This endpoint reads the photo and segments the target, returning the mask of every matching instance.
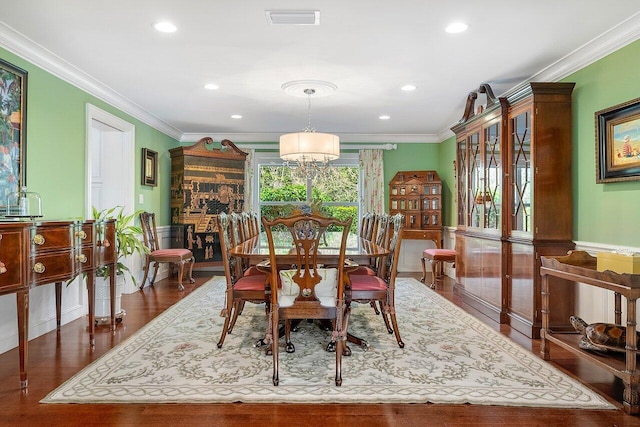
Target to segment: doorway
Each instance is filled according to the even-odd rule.
[[[134,185],[135,181],[135,127],[136,126],[90,104],[86,105],[86,147],[85,198],[86,202],[85,217],[89,219],[93,218],[91,207],[95,206],[99,211],[117,206],[124,206],[124,212],[129,214],[135,211]],[[125,293],[134,292],[133,285],[131,289],[125,289]]]

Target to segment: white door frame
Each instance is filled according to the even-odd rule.
[[[85,155],[85,163],[86,167],[85,174],[85,218],[92,219],[91,193],[92,169],[92,126],[93,120],[101,122],[123,133],[123,141],[125,149],[125,162],[130,166],[125,169],[127,175],[122,177],[126,185],[122,187],[123,199],[126,203],[128,213],[132,213],[135,209],[135,193],[134,189],[135,177],[135,125],[117,117],[87,102],[86,107],[86,132]]]

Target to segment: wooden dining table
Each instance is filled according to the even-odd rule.
[[[347,246],[345,250],[345,259],[350,260],[349,269],[354,268],[360,265],[369,265],[373,259],[389,255],[389,250],[368,240],[355,235],[350,235],[347,241]],[[248,260],[250,265],[257,265],[264,261],[269,259],[269,247],[266,234],[263,232],[230,249],[231,255]],[[295,264],[297,257],[293,247],[292,238],[288,230],[274,235],[276,257],[279,265]],[[317,260],[318,264],[335,265],[339,259],[339,241],[331,238],[331,233],[327,233],[327,237],[318,250]],[[368,341],[348,333],[348,341],[360,346],[364,350],[368,349]],[[347,348],[345,355],[349,355],[351,351]],[[327,348],[332,349],[331,342]]]

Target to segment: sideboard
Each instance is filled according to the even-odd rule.
[[[92,347],[95,343],[94,338],[95,324],[94,320],[95,296],[95,272],[100,267],[106,267],[114,271],[116,260],[115,220],[101,221],[18,221],[0,222],[0,295],[16,293],[17,303],[17,316],[20,368],[20,386],[23,390],[27,387],[29,290],[40,285],[55,283],[56,307],[56,324],[59,332],[61,320],[61,300],[63,283],[81,274],[86,274],[88,291],[89,341]],[[110,278],[111,310],[111,328],[115,330],[115,281],[112,274]]]

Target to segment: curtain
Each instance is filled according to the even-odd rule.
[[[383,165],[383,149],[368,149],[366,150],[359,150],[359,164],[362,171],[363,181],[362,190],[363,188],[361,202],[362,212],[384,213],[384,189],[385,187]]]
[[[244,191],[244,212],[252,212],[253,175],[253,166],[255,149],[243,150],[248,153],[245,162],[245,173],[244,180],[245,178]]]

